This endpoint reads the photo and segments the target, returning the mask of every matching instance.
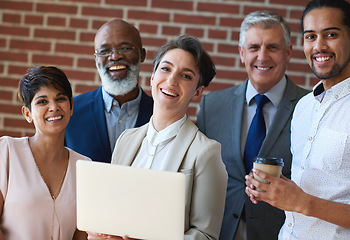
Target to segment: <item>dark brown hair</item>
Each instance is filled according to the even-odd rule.
[[[29,68],[26,73],[22,78],[19,83],[18,88],[18,95],[19,99],[23,102],[24,106],[28,107],[30,110],[31,103],[35,95],[41,87],[46,86],[52,86],[64,95],[68,97],[72,109],[72,91],[70,83],[67,77],[64,72],[57,68],[53,66],[36,66],[33,68]]]

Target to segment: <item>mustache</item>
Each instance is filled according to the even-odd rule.
[[[310,59],[313,59],[315,55],[320,54],[329,54],[333,56],[334,57],[335,57],[335,53],[334,52],[330,52],[322,51],[321,52],[317,51],[317,52],[312,53],[310,57],[312,58]]]
[[[110,61],[106,64],[103,66],[104,71],[105,70],[109,70],[107,69],[113,65],[120,64],[121,64],[125,65],[127,68],[131,68],[130,67],[129,63],[123,60],[118,60],[120,61]]]

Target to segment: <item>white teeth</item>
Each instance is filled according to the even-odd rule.
[[[267,67],[266,68],[257,66],[256,68],[259,70],[267,70],[271,68]]]
[[[62,115],[59,116],[54,117],[50,117],[46,119],[49,121],[52,121],[62,119]]]
[[[176,97],[177,95],[171,92],[164,89],[161,90],[161,91],[166,94],[172,96]]]
[[[124,65],[119,65],[115,66],[112,66],[108,69],[112,71],[117,70],[125,69],[127,67]]]
[[[316,57],[316,61],[321,62],[327,61],[330,60],[330,57]]]

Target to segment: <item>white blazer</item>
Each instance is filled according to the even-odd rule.
[[[184,231],[186,240],[217,239],[219,238],[220,231],[224,210],[227,182],[227,173],[221,158],[221,144],[208,138],[200,132],[194,123],[188,117],[173,141],[171,148],[168,153],[173,159],[167,163],[164,170],[174,172],[183,172],[186,176],[186,197],[185,220],[185,226]],[[124,131],[117,141],[112,157],[112,163],[117,164],[131,166],[147,133],[148,124],[139,128],[135,128]]]

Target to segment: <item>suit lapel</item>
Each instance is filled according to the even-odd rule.
[[[102,94],[102,89],[100,86],[100,88],[96,90],[96,93],[93,98],[89,100],[90,102],[91,118],[93,122],[94,128],[96,132],[96,135],[98,139],[92,140],[94,141],[98,141],[98,142],[101,146],[102,152],[107,160],[111,158],[111,151],[108,136],[104,111],[104,104]]]
[[[169,151],[168,155],[171,156],[171,160],[166,162],[168,163],[165,166],[165,171],[177,172],[181,165],[189,147],[194,139],[198,130],[198,128],[193,124],[188,117],[180,129]],[[119,154],[118,160],[118,164],[123,165],[131,166],[141,145],[143,140],[146,136],[148,127],[148,123],[134,132],[125,143],[122,148],[119,146],[118,151],[123,151]]]
[[[287,78],[287,82],[283,96],[277,110],[276,114],[270,128],[274,131],[269,131],[258,155],[266,156],[271,150],[279,136],[288,122],[292,114],[294,109],[295,101],[297,101],[297,96],[296,85]]]
[[[122,165],[131,166],[136,157],[137,154],[141,146],[142,142],[146,136],[148,128],[148,124],[145,124],[145,125],[139,128],[132,134],[127,137],[129,137],[127,141],[121,146],[119,146],[118,151],[122,151],[123,152],[119,155],[121,156],[118,160],[118,164]]]
[[[177,135],[168,153],[168,156],[171,156],[171,160],[166,162],[168,163],[165,166],[165,170],[168,171],[177,172],[179,169],[191,144],[195,138],[196,135],[198,131],[198,129],[195,125],[195,124],[191,122],[191,120],[187,117],[186,121],[184,122]]]
[[[229,112],[232,113],[228,116],[230,117],[229,121],[232,125],[231,129],[232,143],[232,148],[234,159],[237,159],[236,163],[243,176],[246,175],[245,167],[244,166],[242,157],[241,146],[241,137],[242,121],[243,111],[245,99],[245,93],[247,84],[247,80],[244,84],[239,85],[233,93],[232,98],[232,99],[228,101],[228,103],[232,103],[231,108]]]

